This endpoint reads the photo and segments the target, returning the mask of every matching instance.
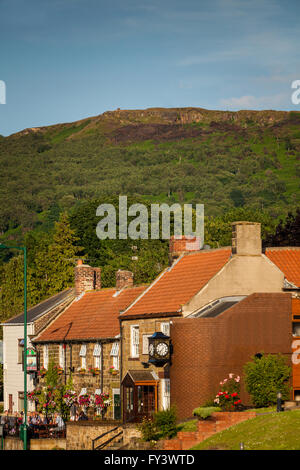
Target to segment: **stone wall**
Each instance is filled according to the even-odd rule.
[[[68,422],[66,428],[66,450],[92,450],[92,441],[100,435],[109,431],[119,425],[113,421],[108,421],[107,423],[94,421],[82,421],[80,422]],[[117,432],[114,432],[108,436],[104,436],[102,439],[97,441],[97,445],[103,442]]]
[[[28,450],[66,450],[66,439],[56,439],[50,438],[48,439],[28,439]],[[7,436],[4,440],[4,450],[23,450],[23,441],[18,438]]]
[[[113,389],[120,389],[120,374],[113,375],[109,372],[109,368],[113,365],[113,359],[110,354],[113,343],[118,341],[118,339],[114,339],[102,343],[103,365],[103,374],[101,370],[94,376],[89,369],[95,367],[93,352],[96,342],[80,343],[66,343],[65,355],[66,357],[66,373],[62,372],[61,379],[66,384],[70,376],[70,367],[74,368],[71,373],[74,387],[74,390],[79,394],[83,387],[87,389],[87,393],[94,394],[97,389],[102,389],[103,392],[108,394],[111,399],[113,398]],[[59,343],[48,343],[49,362],[52,357],[56,365],[59,365]],[[87,348],[86,355],[86,369],[85,373],[81,373],[77,370],[81,367],[80,351],[82,344],[86,344]],[[43,367],[43,345],[38,343],[37,348],[40,354],[40,367]],[[107,418],[113,418],[113,406],[109,406],[107,412]],[[40,384],[44,383],[43,379],[40,379]],[[91,409],[89,413],[91,416]]]
[[[148,318],[132,320],[126,320],[122,321],[122,380],[129,370],[145,370],[141,362],[148,362],[150,356],[143,349],[144,334],[150,336],[156,331],[161,331],[161,323],[171,322],[172,317],[168,317],[164,318]],[[138,325],[139,327],[139,358],[133,358],[131,352],[131,326]],[[154,370],[160,379],[169,377],[169,365],[162,367],[157,367],[151,364],[148,370]],[[159,383],[158,392],[158,408],[161,409],[161,386]]]

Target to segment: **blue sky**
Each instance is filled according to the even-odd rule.
[[[54,0],[0,0],[0,79],[6,83],[6,104],[0,104],[0,134],[7,135],[25,128],[73,121],[114,109],[140,109],[150,107],[180,107],[193,106],[211,109],[265,109],[300,110],[300,106],[291,103],[291,82],[300,78],[300,2],[292,0]]]

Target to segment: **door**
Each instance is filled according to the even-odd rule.
[[[116,420],[120,420],[121,418],[121,408],[120,393],[120,389],[114,389],[112,390],[113,394],[113,418]]]
[[[10,414],[13,412],[13,395],[11,394],[9,394],[9,397],[8,410]]]
[[[152,385],[139,385],[135,387],[136,409],[136,416],[138,421],[142,421],[143,417],[152,418],[156,408],[155,403],[155,387]]]

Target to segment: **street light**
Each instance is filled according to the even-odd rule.
[[[281,412],[282,410],[282,394],[279,390],[277,393],[277,412]]]
[[[24,254],[24,415],[23,436],[23,449],[27,451],[27,251],[26,247],[10,246],[0,243],[0,248],[13,249],[21,250]]]

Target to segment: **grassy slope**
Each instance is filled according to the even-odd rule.
[[[265,415],[261,415],[242,423],[238,424],[207,439],[193,448],[193,450],[210,450],[214,449],[225,450],[239,450],[241,441],[243,442],[245,450],[300,450],[300,435],[298,431],[300,426],[300,410],[290,411],[280,413],[272,412]]]

